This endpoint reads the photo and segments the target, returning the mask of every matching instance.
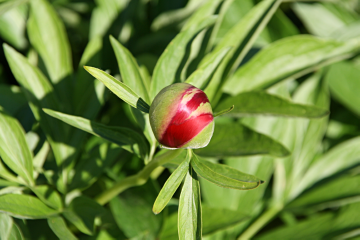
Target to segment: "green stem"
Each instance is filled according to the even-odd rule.
[[[238,239],[239,240],[251,239],[259,230],[263,227],[275,216],[281,211],[282,207],[271,207],[266,211],[241,234]]]
[[[234,105],[229,108],[216,113],[213,115],[214,118],[224,114],[228,113],[234,109]]]
[[[149,177],[152,171],[156,168],[171,160],[177,156],[181,153],[182,149],[175,150],[171,150],[161,155],[156,157],[138,173],[121,180],[112,187],[106,190],[95,198],[95,199],[101,206],[107,203],[113,198],[125,190],[131,187],[145,184]]]

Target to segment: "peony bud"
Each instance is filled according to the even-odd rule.
[[[150,123],[155,136],[161,145],[166,148],[189,148],[193,149],[200,148],[207,146],[213,134],[214,128],[214,119],[211,106],[205,93],[201,90],[187,83],[175,83],[161,90],[155,98],[150,107]]]

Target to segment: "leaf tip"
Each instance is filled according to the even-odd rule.
[[[162,211],[158,211],[157,209],[154,208],[156,207],[153,207],[152,212],[156,215],[160,213]]]

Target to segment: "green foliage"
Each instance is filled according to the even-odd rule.
[[[4,50],[0,57],[0,239],[148,239],[340,239],[355,238],[360,235],[359,203],[360,101],[358,95],[360,71],[360,4],[359,0],[323,1],[240,0],[121,1],[117,0],[98,1],[0,0],[0,38]],[[187,82],[203,90],[207,95],[214,111],[215,129],[210,143],[204,148],[193,150],[159,148],[149,123],[149,110],[153,99],[161,89],[175,82]]]

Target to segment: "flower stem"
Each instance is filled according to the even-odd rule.
[[[149,164],[144,167],[141,171],[134,175],[125,178],[120,181],[110,188],[106,190],[95,198],[95,199],[100,205],[104,205],[110,201],[113,198],[125,190],[131,187],[145,184],[150,176],[151,172],[156,168],[173,159],[181,153],[182,149],[178,149],[176,150],[172,150],[154,158]]]
[[[241,234],[238,239],[239,240],[251,239],[259,230],[263,227],[275,216],[280,212],[282,208],[280,207],[271,207],[266,211]]]

